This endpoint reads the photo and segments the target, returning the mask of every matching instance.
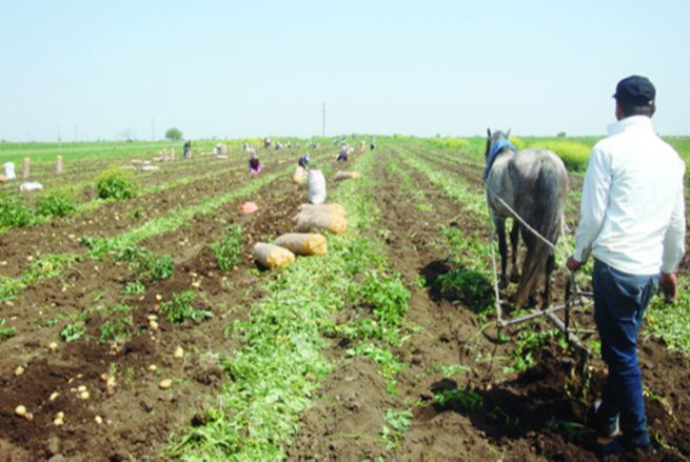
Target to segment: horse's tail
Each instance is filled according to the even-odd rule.
[[[534,192],[535,196],[534,210],[531,217],[522,217],[527,223],[549,242],[555,245],[562,230],[562,216],[563,212],[561,204],[565,199],[565,195],[561,189],[568,186],[563,182],[567,181],[557,163],[547,160],[542,162]],[[523,237],[527,246],[527,251],[520,281],[517,291],[517,305],[523,305],[532,293],[538,281],[540,272],[544,270],[547,260],[553,252],[552,248],[541,239],[523,227]]]

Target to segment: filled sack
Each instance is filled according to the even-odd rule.
[[[347,179],[352,179],[357,180],[361,176],[356,172],[340,171],[339,170],[334,177],[334,181],[339,181]]]
[[[339,204],[332,203],[330,204],[304,204],[299,207],[299,211],[300,213],[304,212],[308,213],[317,212],[328,212],[341,215],[346,217],[346,212],[344,208]]]
[[[308,232],[319,229],[327,230],[336,234],[343,234],[347,229],[347,222],[344,216],[340,214],[333,213],[329,211],[315,211],[311,212],[300,212],[295,218],[297,230],[301,232]]]
[[[322,234],[314,233],[309,234],[305,233],[290,233],[280,236],[274,243],[274,244],[287,249],[298,255],[325,255],[327,252],[327,240]]]
[[[313,204],[321,204],[325,202],[327,196],[326,187],[326,181],[323,173],[319,170],[310,170],[308,177],[308,194],[309,202]]]
[[[255,243],[253,255],[256,261],[265,268],[272,269],[282,269],[292,264],[295,260],[295,255],[290,251],[285,248],[276,245],[264,243]]]
[[[295,171],[293,175],[293,181],[294,183],[299,185],[303,184],[305,175],[305,171],[303,167],[299,166],[295,169]]]

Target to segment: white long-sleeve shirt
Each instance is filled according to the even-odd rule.
[[[594,257],[623,272],[636,275],[656,275],[661,271],[669,273],[675,270],[684,254],[685,220],[683,179],[685,170],[685,165],[673,148],[659,138],[653,131],[651,120],[644,116],[633,116],[621,120],[609,126],[609,137],[596,144],[592,150],[583,188],[580,223],[576,235],[575,261],[585,262],[591,253]]]

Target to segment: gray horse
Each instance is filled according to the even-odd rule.
[[[562,160],[553,152],[543,149],[526,149],[517,151],[509,140],[510,131],[506,132],[487,130],[485,182],[487,191],[487,198],[498,235],[502,266],[501,270],[500,287],[504,288],[508,285],[507,268],[506,218],[513,218],[513,226],[510,234],[512,247],[510,282],[519,282],[517,293],[517,305],[523,305],[528,301],[533,302],[540,271],[544,270],[545,284],[543,307],[551,304],[550,277],[555,265],[555,257],[550,247],[514,218],[513,211],[542,236],[555,245],[563,225],[565,204],[568,188],[568,175]],[[520,234],[526,244],[527,250],[520,278],[517,266],[517,251]]]

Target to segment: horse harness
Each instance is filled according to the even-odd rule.
[[[484,173],[484,181],[486,182],[494,162],[498,156],[498,154],[507,148],[514,152],[518,151],[513,144],[509,140],[505,139],[500,139],[494,144],[493,144],[490,152],[487,158],[486,167]]]

